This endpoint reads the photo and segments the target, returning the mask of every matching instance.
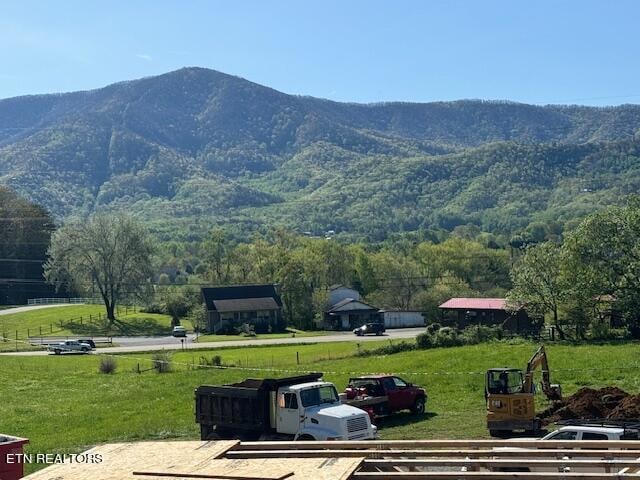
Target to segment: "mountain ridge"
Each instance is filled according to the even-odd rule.
[[[160,208],[176,211],[176,218],[208,217],[222,224],[238,216],[252,228],[265,227],[260,215],[304,229],[312,228],[297,205],[324,195],[345,196],[345,206],[358,213],[360,226],[370,220],[377,225],[381,211],[394,212],[394,204],[403,205],[402,193],[393,192],[374,209],[375,192],[353,199],[339,189],[356,190],[364,183],[372,190],[386,182],[394,183],[394,165],[407,166],[414,160],[436,171],[447,172],[447,161],[467,164],[467,172],[455,172],[473,183],[472,175],[488,175],[489,171],[475,171],[474,158],[483,159],[493,144],[507,144],[497,150],[509,162],[500,168],[520,169],[519,158],[509,155],[512,148],[538,159],[557,177],[541,195],[552,197],[558,182],[577,174],[540,158],[535,148],[554,158],[564,155],[574,158],[588,145],[589,155],[612,155],[617,145],[634,144],[640,137],[640,105],[625,105],[614,107],[536,106],[512,102],[466,100],[424,103],[390,102],[371,104],[344,103],[307,96],[291,95],[231,75],[198,67],[188,67],[161,75],[122,82],[87,91],[17,97],[0,100],[0,181],[52,210],[59,217],[86,213],[103,208],[138,208],[141,218],[154,222]],[[445,180],[451,187],[442,191],[449,209],[461,204],[455,198],[465,193],[454,187],[460,179],[426,175],[418,186],[408,178],[407,183],[420,190]],[[428,211],[417,221],[409,221],[405,227],[389,220],[388,231],[435,227],[454,228],[456,222],[441,222]],[[506,234],[541,216],[548,207],[541,204],[541,211],[523,213],[523,223],[495,230]],[[330,205],[312,222],[314,231],[330,227]],[[484,228],[488,225],[474,212],[467,212],[458,219]],[[620,175],[632,174],[626,180],[635,186],[636,172],[632,161]],[[431,204],[416,202],[424,208],[444,208],[441,201],[432,198]],[[290,214],[273,211],[288,205],[292,207]],[[354,230],[365,236],[373,232],[359,227]],[[477,212],[489,211],[480,201]],[[493,158],[494,165],[505,164],[500,158]],[[608,181],[607,189],[615,188],[615,182]],[[357,179],[358,185],[349,185],[349,179]],[[606,170],[595,174],[606,177]]]

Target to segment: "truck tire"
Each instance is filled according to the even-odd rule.
[[[55,355],[59,355],[61,354],[61,350],[59,349],[54,349],[54,353]]]
[[[316,439],[311,435],[307,434],[303,434],[296,439],[298,441],[315,441]]]
[[[82,353],[86,353],[84,354],[88,353],[89,349],[86,347],[82,347],[81,349]]]
[[[425,399],[421,397],[416,399],[412,408],[411,407],[411,411],[413,414],[420,415],[424,414],[425,410]]]

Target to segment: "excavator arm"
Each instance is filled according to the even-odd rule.
[[[560,386],[551,384],[550,379],[550,374],[546,352],[544,346],[540,346],[530,359],[524,376],[523,392],[533,393],[533,375],[536,368],[541,367],[542,375],[542,391],[549,400],[560,400],[562,397]]]

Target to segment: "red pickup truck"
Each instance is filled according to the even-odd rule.
[[[375,375],[350,378],[345,393],[346,403],[367,411],[372,418],[385,415],[402,410],[411,410],[414,414],[421,415],[425,412],[427,397],[425,389],[406,382],[396,375]]]

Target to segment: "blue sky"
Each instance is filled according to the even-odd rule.
[[[185,66],[201,66],[237,75],[288,93],[311,95],[343,101],[369,102],[395,100],[424,102],[465,98],[506,99],[530,103],[577,103],[593,105],[640,103],[640,1],[493,1],[311,0],[159,1],[1,1],[0,6],[0,97],[97,88],[114,82],[162,73]]]

